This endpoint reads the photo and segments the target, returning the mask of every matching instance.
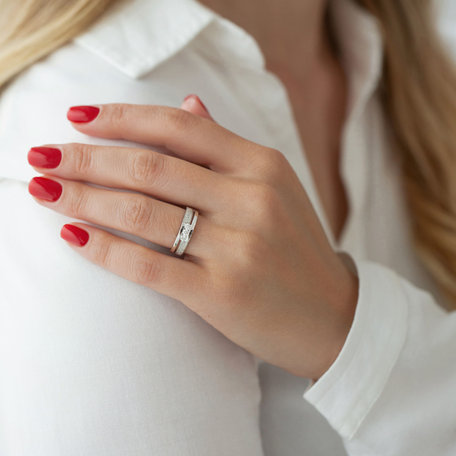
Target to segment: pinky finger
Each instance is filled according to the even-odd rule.
[[[202,266],[186,260],[163,254],[95,227],[81,223],[64,224],[59,235],[70,244],[69,245],[90,261],[126,279],[153,289],[160,293],[182,301],[187,301],[188,296],[193,295],[194,289],[190,291],[189,286],[195,287],[202,275]]]

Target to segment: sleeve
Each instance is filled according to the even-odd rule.
[[[428,456],[432,454],[447,456],[456,455],[456,312],[448,313],[439,306],[428,292],[418,288],[392,270],[377,263],[365,260],[354,260],[359,280],[359,291],[357,307],[351,328],[341,352],[329,369],[315,382],[311,383],[303,394],[304,399],[313,405],[342,437],[349,456],[375,456],[379,455],[398,456]]]

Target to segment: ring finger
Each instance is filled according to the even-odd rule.
[[[173,244],[186,209],[140,194],[95,188],[82,183],[48,176],[42,176],[32,178],[29,184],[29,191],[37,200],[41,204],[65,215],[133,234],[157,244],[170,248]],[[222,229],[208,220],[203,214],[199,214],[195,230],[187,247],[185,253],[204,259],[214,255],[214,246],[222,245]]]

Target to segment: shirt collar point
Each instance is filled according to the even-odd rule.
[[[195,0],[171,0],[161,1],[139,0],[131,0],[117,4],[88,29],[74,39],[74,42],[102,58],[127,75],[133,78],[139,78],[179,51],[193,39],[215,18],[215,14]]]

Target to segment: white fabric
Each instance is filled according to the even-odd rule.
[[[350,84],[350,103],[344,130],[340,170],[349,200],[350,214],[339,244],[333,239],[299,137],[286,90],[278,78],[265,69],[263,56],[255,40],[239,27],[193,0],[132,0],[120,5],[79,37],[22,73],[0,96],[0,206],[3,210],[0,228],[0,455],[5,456],[45,456],[238,455],[248,456],[347,455],[456,455],[456,314],[441,310],[446,304],[412,249],[409,223],[400,186],[398,162],[389,145],[388,130],[376,92],[382,60],[381,41],[375,20],[349,0],[332,0],[331,15]],[[73,141],[107,145],[121,142],[83,136],[70,126],[64,114],[70,105],[113,102],[178,105],[189,92],[199,94],[218,123],[251,140],[281,150],[296,171],[334,248],[352,255],[361,281],[354,323],[339,357],[315,385],[258,360],[226,339],[179,302],[110,273],[78,256],[58,235],[61,225],[74,220],[38,205],[27,191],[27,183],[36,173],[25,158],[30,146]],[[439,23],[442,34],[456,56],[455,9],[448,0],[440,2]],[[168,249],[108,228],[112,232],[167,254]]]

